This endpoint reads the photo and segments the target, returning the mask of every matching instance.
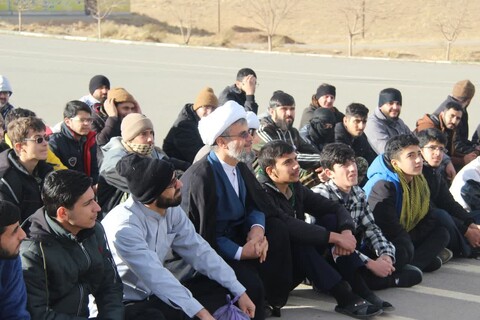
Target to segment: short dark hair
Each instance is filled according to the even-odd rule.
[[[241,68],[237,73],[236,80],[238,81],[242,81],[244,77],[248,76],[249,75],[253,75],[256,79],[257,77],[257,76],[255,72],[250,68]]]
[[[349,146],[343,143],[331,143],[324,146],[320,155],[320,160],[322,168],[333,170],[334,164],[345,164],[348,160],[355,161],[355,153],[353,149]]]
[[[446,135],[436,128],[429,128],[416,133],[419,142],[419,146],[422,148],[430,142],[433,141],[445,145],[447,144],[447,139]]]
[[[275,91],[270,99],[269,104],[269,108],[275,108],[281,106],[295,106],[295,101],[293,97],[289,94],[281,90],[276,90],[278,91]]]
[[[453,109],[457,111],[461,111],[463,115],[464,110],[461,104],[457,102],[453,101],[449,101],[445,106],[443,110],[444,111],[446,112],[448,110]]]
[[[67,102],[63,114],[64,118],[73,118],[79,113],[77,112],[83,111],[89,113],[91,116],[92,112],[92,111],[90,107],[85,103],[81,101],[77,100],[74,100]]]
[[[89,177],[82,172],[74,170],[59,170],[48,174],[45,179],[42,191],[42,198],[45,210],[49,216],[56,217],[56,212],[58,208],[62,206],[68,209],[72,209],[78,200],[88,189],[91,185],[92,181]]]
[[[10,122],[19,118],[24,117],[36,117],[36,113],[28,109],[20,108],[14,108],[7,114],[4,120],[5,120],[5,127],[7,128]]]
[[[369,110],[365,105],[358,103],[351,103],[346,107],[346,111],[345,116],[348,117],[352,117],[356,116],[359,117],[364,118],[368,117]]]
[[[394,136],[387,141],[385,148],[385,156],[387,160],[397,159],[398,161],[398,156],[401,151],[406,147],[414,145],[419,146],[419,140],[412,134],[402,134],[400,135]]]
[[[282,155],[289,154],[295,152],[295,150],[293,146],[282,140],[274,140],[265,144],[260,150],[258,156],[258,164],[263,171],[266,172],[266,168],[270,166],[274,166],[277,158],[281,157]]]

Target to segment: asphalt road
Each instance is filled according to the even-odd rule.
[[[395,87],[402,91],[404,108],[402,116],[410,127],[425,113],[433,111],[450,92],[455,81],[467,78],[480,85],[480,65],[450,64],[362,59],[331,58],[310,55],[263,53],[181,47],[69,40],[0,34],[0,74],[6,75],[11,81],[14,91],[11,101],[15,106],[31,108],[50,125],[62,120],[62,111],[66,102],[78,98],[87,93],[89,79],[95,74],[106,74],[110,79],[113,86],[123,86],[136,97],[145,113],[153,120],[156,127],[156,140],[159,145],[182,106],[193,101],[200,88],[211,85],[218,94],[225,86],[233,83],[237,70],[245,66],[252,67],[257,73],[260,84],[256,95],[261,111],[265,111],[268,100],[274,90],[282,89],[296,97],[298,119],[319,84],[323,82],[334,84],[337,88],[337,106],[342,111],[349,102],[362,102],[372,110],[377,104],[379,90],[388,87]],[[480,319],[480,261],[465,259],[450,262],[435,273],[425,275],[423,283],[411,289],[388,289],[377,294],[397,307],[394,313],[379,316],[377,319],[402,319],[434,320],[453,319],[471,320]],[[330,297],[317,295],[308,287],[300,287],[293,292],[281,319],[288,320],[329,319],[346,319],[334,311],[334,302]],[[475,128],[479,119],[478,94],[470,108],[470,127]]]
[[[233,84],[237,70],[248,66],[256,71],[260,85],[257,90],[256,99],[260,106],[260,111],[265,111],[270,97],[275,90],[282,90],[293,95],[296,100],[298,125],[302,111],[310,102],[311,97],[320,83],[327,82],[337,86],[336,106],[343,111],[350,102],[361,102],[372,110],[377,106],[379,90],[389,87],[399,88],[403,95],[402,117],[412,129],[416,120],[426,113],[432,112],[450,92],[455,82],[462,79],[468,79],[480,85],[480,64],[435,63],[381,60],[375,59],[335,58],[301,54],[271,53],[161,45],[100,42],[96,41],[78,41],[28,36],[18,36],[0,32],[0,74],[7,75],[15,91],[10,101],[17,107],[31,108],[50,125],[62,120],[63,108],[66,102],[80,97],[88,93],[88,82],[94,74],[104,74],[109,77],[112,86],[124,87],[136,97],[146,115],[153,119],[156,131],[156,141],[160,144],[183,105],[194,100],[198,92],[205,86],[211,86],[217,94],[227,85]],[[478,125],[480,113],[479,99],[477,94],[469,109],[471,131]]]

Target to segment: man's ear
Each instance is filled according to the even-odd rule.
[[[18,156],[19,155],[20,155],[23,144],[22,142],[17,142],[13,144],[13,148]]]
[[[219,137],[216,138],[215,142],[218,147],[223,149],[224,147],[225,149],[226,144],[227,144],[225,140],[225,138],[219,136]]]
[[[267,175],[269,176],[269,177],[273,175],[276,176],[275,172],[274,171],[274,167],[272,166],[267,166],[265,170]]]
[[[390,161],[393,166],[398,166],[398,160],[396,159],[391,159]]]
[[[327,168],[324,168],[324,171],[328,178],[330,179],[334,179],[335,175],[334,171]]]
[[[347,116],[344,116],[343,119],[343,124],[346,126],[348,122]]]
[[[56,214],[56,219],[59,221],[64,221],[68,220],[68,216],[67,209],[65,207],[61,206],[57,209]]]
[[[66,117],[64,119],[65,124],[69,127],[71,126],[71,122],[72,120],[70,118]]]

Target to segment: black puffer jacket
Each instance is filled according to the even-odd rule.
[[[170,157],[171,157],[192,163],[197,153],[204,145],[199,133],[198,126],[199,118],[193,109],[193,104],[189,103],[184,106],[164,140],[163,147],[164,152]]]
[[[27,290],[28,299],[27,308],[31,315],[32,319],[87,319],[89,315],[88,304],[88,295],[92,294],[95,298],[98,310],[97,319],[112,319],[121,320],[124,316],[124,307],[122,302],[123,292],[122,283],[118,275],[115,264],[106,243],[106,237],[102,226],[97,222],[94,228],[81,230],[76,237],[63,228],[45,213],[42,207],[34,213],[23,225],[28,237],[21,245],[22,266]]]
[[[44,178],[49,172],[54,171],[52,167],[44,161],[39,161],[32,175],[20,164],[18,158],[13,150],[9,149],[0,153],[0,200],[5,200],[13,203],[19,207],[21,211],[21,221],[25,220],[43,205],[40,191],[43,185]]]

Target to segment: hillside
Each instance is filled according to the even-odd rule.
[[[365,31],[362,38],[361,34],[354,38],[353,54],[357,56],[367,56],[435,60],[445,60],[446,40],[440,29],[461,20],[458,38],[452,45],[450,60],[459,61],[480,61],[480,22],[477,18],[480,14],[480,1],[470,0],[427,0],[423,1],[407,0],[365,0]],[[185,24],[191,21],[193,31],[188,45],[221,46],[263,50],[267,49],[266,35],[255,22],[249,9],[249,1],[231,0],[203,1],[184,0],[131,0],[131,15],[123,16],[109,16],[102,25],[103,38],[109,38],[176,43],[184,43],[179,27],[179,16],[183,18]],[[275,51],[303,52],[338,55],[348,55],[348,36],[346,15],[352,15],[363,0],[296,0],[296,4],[287,17],[280,21],[273,42]],[[84,16],[63,16],[59,17],[27,16],[22,30],[29,31],[96,37],[96,25],[93,18]],[[16,30],[16,17],[0,17],[0,29]],[[218,33],[218,6],[220,2],[220,33]]]

